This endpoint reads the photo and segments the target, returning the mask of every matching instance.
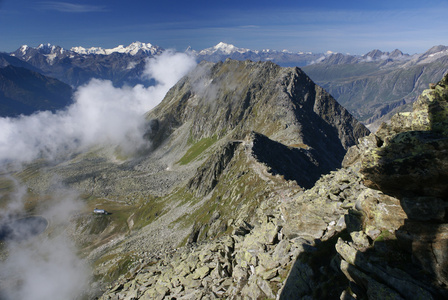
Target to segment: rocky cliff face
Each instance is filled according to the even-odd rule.
[[[414,104],[412,112],[396,114],[389,125],[383,124],[375,135],[371,135],[350,151],[346,162],[359,155],[360,172],[365,185],[389,195],[377,200],[376,209],[392,201],[396,204],[395,212],[387,209],[382,213],[374,213],[367,197],[356,205],[362,213],[362,230],[356,233],[370,238],[369,242],[360,247],[354,239],[352,244],[340,240],[336,246],[342,258],[341,267],[351,282],[361,287],[360,292],[372,295],[378,293],[373,285],[381,284],[383,295],[396,298],[400,297],[408,299],[438,299],[447,297],[447,275],[446,271],[448,243],[446,229],[447,187],[446,189],[447,164],[445,154],[447,147],[447,104],[448,98],[447,75],[439,83],[424,91]],[[387,225],[386,228],[378,228],[381,223]],[[375,266],[371,264],[372,260],[379,261]],[[382,220],[378,221],[379,214]]]

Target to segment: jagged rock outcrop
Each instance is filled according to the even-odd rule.
[[[358,295],[364,295],[371,300],[388,297],[395,299],[439,299],[448,297],[447,285],[448,281],[447,265],[448,261],[448,237],[446,211],[448,204],[446,181],[448,169],[446,154],[447,149],[448,76],[445,76],[439,83],[424,91],[414,104],[412,113],[398,113],[393,117],[390,124],[382,124],[377,133],[365,138],[348,152],[344,165],[358,165],[365,185],[383,192],[388,195],[375,196],[370,192],[359,197],[355,207],[363,214],[358,217],[361,223],[360,230],[351,233],[370,237],[360,246],[352,236],[352,241],[340,239],[336,245],[341,261],[340,267],[351,283],[352,291]]]
[[[448,162],[444,152],[448,145],[448,121],[447,117],[448,107],[448,96],[446,77],[432,89],[425,90],[415,103],[412,113],[399,113],[392,118],[390,125],[383,124],[375,135],[381,140],[382,146],[371,149],[368,156],[364,156],[362,173],[366,175],[366,179],[370,181],[369,185],[396,195],[401,198],[408,196],[414,197],[420,195],[443,198],[448,196],[448,188],[445,183],[448,176]]]

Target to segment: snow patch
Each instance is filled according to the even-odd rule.
[[[49,64],[53,64],[54,61],[57,55],[56,53],[50,53],[52,54],[45,55],[47,59],[47,61]]]
[[[137,64],[137,62],[133,61],[129,62],[129,63],[126,69],[129,70],[134,69]]]
[[[444,50],[444,51],[437,52],[432,54],[429,54],[428,57],[432,57],[446,55],[448,52],[448,50]]]
[[[28,49],[29,49],[29,46],[28,45],[24,45],[22,46],[21,46],[20,50],[22,54],[23,55],[25,55],[26,54]]]

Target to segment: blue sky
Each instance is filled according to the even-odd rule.
[[[36,46],[41,43],[49,43],[68,48],[74,46],[111,48],[120,44],[127,45],[135,41],[147,42],[166,48],[173,48],[182,51],[189,46],[196,50],[211,47],[221,41],[240,47],[259,50],[268,48],[278,50],[324,52],[328,50],[346,53],[363,54],[373,49],[391,51],[397,48],[410,54],[423,52],[435,45],[448,45],[448,1],[432,0],[382,1],[335,1],[265,0],[191,1],[164,0],[160,1],[108,0],[72,1],[0,0],[0,51],[14,51],[22,45]]]

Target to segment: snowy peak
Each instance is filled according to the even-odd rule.
[[[371,51],[363,56],[362,57],[365,61],[369,62],[371,61],[392,60],[403,60],[410,59],[410,56],[397,49],[391,52],[383,52],[380,50],[376,49]]]
[[[36,49],[38,52],[44,55],[46,55],[55,56],[59,54],[63,54],[66,50],[60,47],[61,46],[56,46],[49,43],[45,44],[40,44]]]
[[[56,46],[52,45],[49,43],[45,44],[41,44],[36,48],[39,52],[47,54],[49,54],[56,50]]]
[[[99,47],[84,48],[82,47],[73,47],[69,50],[66,50],[58,46],[53,45],[49,43],[45,44],[41,44],[35,48],[24,45],[10,55],[22,58],[38,53],[52,59],[57,56],[70,53],[71,51],[71,54],[86,55],[94,54],[98,55],[109,55],[115,53],[120,53],[127,54],[133,56],[138,55],[136,54],[151,55],[159,54],[164,51],[162,48],[153,45],[149,43],[135,42],[127,46],[120,45],[114,48],[106,49]]]
[[[30,47],[27,45],[22,45],[19,49],[12,53],[10,55],[15,56],[22,59],[28,60],[29,58],[37,53],[44,56],[53,58],[56,56],[64,54],[67,51],[59,46],[56,46],[49,43],[45,44],[41,44],[38,46],[34,48],[35,47]]]
[[[243,48],[239,48],[231,44],[223,43],[225,42],[221,42],[219,43],[213,47],[204,49],[199,52],[200,55],[209,55],[217,53],[220,54],[224,54],[229,55],[235,53],[246,53],[252,51],[249,49]]]
[[[30,47],[27,45],[22,45],[19,49],[18,51],[24,55],[25,55]]]
[[[157,46],[153,46],[152,44],[139,42],[138,41],[133,43],[126,47],[122,45],[120,45],[114,48],[109,49],[105,49],[100,47],[92,47],[87,49],[82,47],[72,47],[71,50],[73,52],[84,55],[94,54],[105,55],[109,55],[115,53],[121,53],[128,54],[134,56],[138,54],[150,54],[152,55],[157,54],[163,51],[163,49]]]

